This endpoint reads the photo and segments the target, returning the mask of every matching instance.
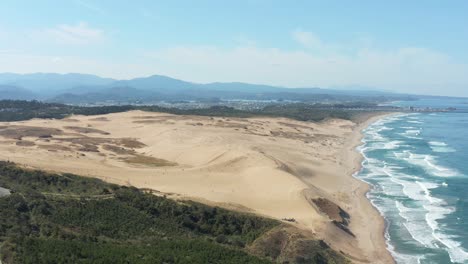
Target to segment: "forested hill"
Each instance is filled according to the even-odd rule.
[[[33,264],[48,263],[224,263],[348,263],[345,258],[331,249],[322,241],[298,237],[293,241],[289,241],[288,227],[276,221],[251,215],[234,212],[189,201],[178,202],[133,188],[109,184],[99,180],[68,174],[53,174],[40,171],[23,169],[10,162],[0,162],[0,186],[12,192],[0,198],[0,256],[2,263],[29,263]]]
[[[26,100],[33,99],[72,104],[95,103],[111,100],[117,103],[127,103],[135,101],[149,103],[157,101],[200,100],[215,98],[226,100],[290,100],[304,102],[314,102],[327,100],[340,101],[351,101],[365,100],[369,101],[384,100],[403,100],[412,96],[383,91],[374,88],[356,87],[352,89],[293,88],[235,82],[223,83],[219,82],[204,84],[180,80],[165,76],[157,75],[127,80],[118,80],[85,74],[64,74],[48,73],[22,74],[0,73],[0,92],[3,86],[10,87],[4,97],[0,96],[0,98],[11,99],[21,99]]]

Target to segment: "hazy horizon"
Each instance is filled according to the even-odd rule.
[[[468,93],[468,56],[465,44],[468,40],[467,19],[468,3],[463,1],[411,3],[400,1],[381,3],[366,1],[357,4],[332,1],[325,6],[319,2],[305,1],[290,3],[262,0],[230,3],[178,1],[174,2],[144,1],[137,2],[76,0],[66,2],[49,0],[38,2],[5,0],[0,3],[0,62],[0,72],[28,73],[39,72],[67,73],[76,72],[123,80],[157,74],[198,83],[223,82],[239,82],[288,87],[314,87],[327,88],[356,86],[403,93],[467,97]]]

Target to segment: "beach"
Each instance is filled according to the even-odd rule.
[[[192,116],[180,116],[161,113],[132,111],[98,116],[72,116],[61,120],[41,119],[0,124],[0,159],[13,161],[25,167],[58,172],[64,172],[97,178],[113,183],[143,188],[157,195],[161,195],[180,200],[188,199],[235,210],[252,213],[280,220],[304,230],[312,237],[323,240],[334,249],[340,251],[356,263],[394,263],[386,247],[384,236],[384,220],[366,197],[369,185],[351,176],[360,169],[362,157],[356,150],[362,139],[362,129],[384,115],[376,114],[365,116],[357,122],[335,119],[326,120],[318,123],[297,121],[285,118],[258,117],[254,118],[231,118]]]
[[[380,259],[384,263],[395,263],[395,262],[388,252],[386,242],[384,237],[385,229],[385,222],[383,217],[367,198],[366,195],[370,187],[367,183],[357,179],[357,183],[353,188],[352,192],[355,196],[356,201],[361,205],[356,208],[355,215],[359,215],[362,220],[354,222],[360,227],[354,228],[361,231],[363,236],[368,238],[360,240],[371,244],[364,245],[364,247],[375,249],[369,259]],[[394,115],[396,113],[384,113],[386,114],[371,115],[358,125],[355,132],[348,141],[350,154],[350,158],[346,159],[348,163],[348,167],[353,169],[345,175],[353,175],[359,172],[363,158],[362,154],[356,150],[358,146],[362,145],[363,131],[365,129],[371,124],[382,118]],[[361,218],[368,218],[366,220]]]

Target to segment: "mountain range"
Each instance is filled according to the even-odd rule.
[[[204,84],[190,82],[159,75],[125,80],[119,80],[86,74],[72,73],[68,74],[46,73],[23,74],[5,73],[0,73],[0,99],[18,99],[29,100],[33,99],[54,102],[77,104],[89,104],[106,101],[121,103],[130,103],[134,102],[147,103],[158,101],[203,100],[278,100],[309,101],[338,100],[346,100],[350,98],[374,98],[387,97],[398,98],[407,96],[395,93],[371,90],[330,89],[314,88],[292,88],[235,82],[225,83],[219,82]]]

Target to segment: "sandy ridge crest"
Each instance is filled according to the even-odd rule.
[[[366,117],[358,124],[349,121],[333,119],[318,123],[303,122],[282,118],[220,118],[196,116],[182,116],[136,111],[98,116],[76,116],[61,120],[46,120],[40,119],[0,124],[0,159],[13,161],[30,167],[59,172],[66,172],[98,178],[118,184],[126,184],[157,191],[178,199],[192,199],[233,209],[251,212],[273,218],[294,220],[291,224],[309,231],[358,263],[393,263],[392,257],[387,251],[383,235],[383,219],[365,197],[367,185],[350,176],[360,167],[361,157],[355,150],[362,137],[360,131],[378,116]],[[339,218],[336,212],[342,211],[349,215],[349,219]],[[323,198],[329,202],[313,203],[316,198]]]

